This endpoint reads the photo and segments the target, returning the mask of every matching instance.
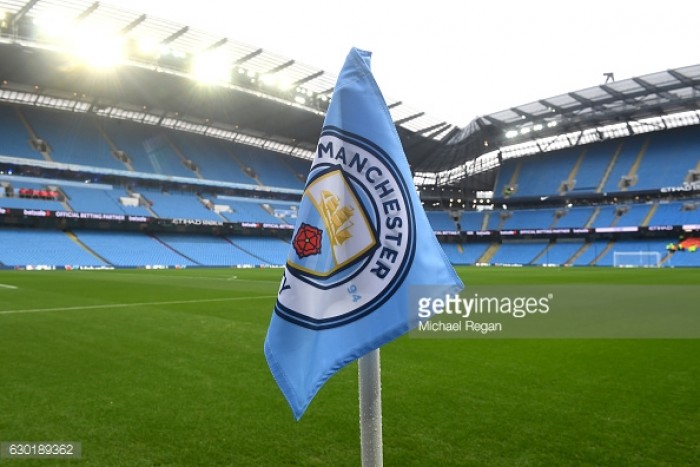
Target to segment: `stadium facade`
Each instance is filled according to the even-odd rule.
[[[0,1],[0,267],[33,268],[193,267],[198,266],[269,267],[285,263],[298,205],[335,78],[325,72],[263,50],[158,19],[96,3],[31,0],[24,3]],[[465,129],[436,120],[395,100],[388,102],[432,225],[453,264],[579,266],[700,266],[695,240],[700,232],[700,66],[690,66],[571,92],[474,119]],[[120,64],[106,63],[118,43]]]

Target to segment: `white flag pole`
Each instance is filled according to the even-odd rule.
[[[360,407],[360,430],[362,467],[383,467],[382,415],[381,391],[380,350],[376,349],[358,360],[359,403]]]

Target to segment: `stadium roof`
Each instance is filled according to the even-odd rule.
[[[443,178],[459,179],[471,174],[497,166],[499,160],[616,138],[679,126],[700,124],[700,64],[658,72],[620,81],[609,75],[607,83],[529,103],[477,118],[453,136],[443,148],[436,152],[433,165],[427,169],[435,172],[446,171]]]
[[[299,155],[314,149],[337,76],[259,48],[168,21],[89,0],[0,0],[0,78],[4,90],[38,95],[45,103],[52,98],[90,101],[90,112],[96,108],[113,108],[123,112],[142,112],[153,118],[174,117],[194,125],[211,126],[240,132],[295,148],[294,154]],[[407,152],[416,163],[427,158],[456,127],[387,97],[388,105]],[[109,44],[104,42],[109,34],[123,41],[128,63],[111,74],[80,66],[77,61],[66,56],[67,45],[78,47],[83,55],[90,53],[104,59],[109,53]],[[198,65],[208,61],[208,72],[215,78],[205,85],[193,86],[192,79]]]
[[[0,100],[47,106],[133,120],[217,136],[223,134],[236,141],[247,142],[301,157],[312,157],[336,76],[262,49],[143,14],[88,0],[0,0]],[[700,64],[617,81],[611,75],[605,84],[536,101],[477,118],[461,129],[389,98],[388,103],[408,158],[420,184],[444,185],[474,181],[473,189],[486,189],[494,180],[483,175],[504,159],[682,125],[700,124]],[[93,33],[98,31],[115,33],[126,41],[128,64],[111,73],[88,68],[67,55],[51,32],[68,24],[76,32]],[[213,84],[193,85],[193,68],[202,56],[228,65],[227,74]],[[91,45],[104,55],[96,36],[81,36],[80,45]]]

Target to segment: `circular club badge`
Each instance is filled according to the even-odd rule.
[[[396,165],[382,149],[368,140],[335,128],[325,128],[319,141],[317,152],[298,211],[298,219],[274,311],[284,319],[311,329],[325,329],[340,326],[369,314],[391,297],[405,278],[415,252],[415,226],[413,210],[407,187]]]

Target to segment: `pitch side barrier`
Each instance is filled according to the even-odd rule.
[[[102,265],[95,266],[87,265],[74,265],[64,264],[60,265],[52,264],[36,264],[14,265],[11,266],[0,264],[0,270],[37,271],[54,271],[58,270],[71,271],[106,271],[122,269],[159,270],[176,269],[174,270],[189,269],[274,269],[283,268],[283,265],[257,264],[240,264],[228,266],[217,265],[213,266],[207,265],[173,265],[149,264],[133,266],[124,266]]]
[[[54,229],[135,230],[160,232],[205,233],[211,234],[271,236],[288,238],[294,228],[293,224],[249,222],[229,222],[199,219],[179,218],[170,219],[120,214],[9,208],[0,207],[0,225],[13,226],[27,226]],[[549,240],[564,238],[589,239],[677,238],[691,232],[700,232],[700,224],[686,224],[682,225],[664,225],[632,227],[558,228],[497,230],[435,231],[440,241],[448,243],[497,242],[508,240],[542,239]]]
[[[40,209],[29,209],[7,208],[0,207],[0,225],[13,226],[35,227],[49,229],[70,230],[74,229],[142,231],[161,232],[198,233],[222,235],[245,235],[268,236],[289,238],[294,226],[290,224],[284,224],[249,222],[241,222],[237,223],[220,221],[183,218],[175,218],[171,219],[119,214],[64,211],[56,211]]]
[[[605,239],[615,240],[620,239],[663,238],[670,238],[675,239],[690,232],[700,232],[700,224],[686,224],[684,225],[664,225],[643,227],[614,227],[580,228],[528,229],[461,231],[436,231],[439,240],[446,243],[487,243],[500,242],[504,240],[529,240],[584,239],[588,240]]]

